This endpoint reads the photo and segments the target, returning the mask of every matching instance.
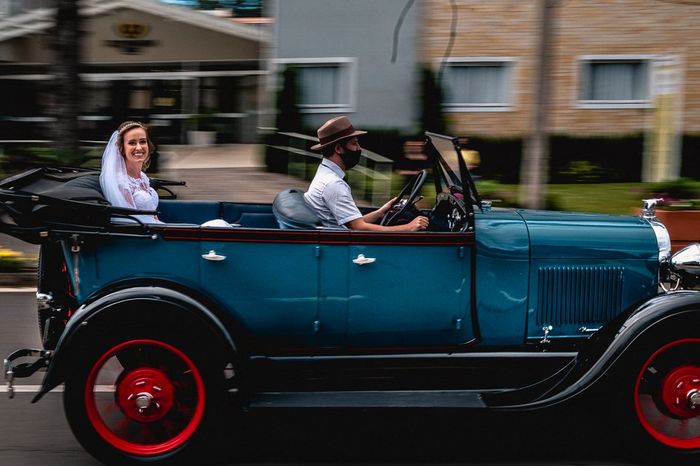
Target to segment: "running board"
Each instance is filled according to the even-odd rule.
[[[459,408],[478,409],[487,407],[482,398],[482,392],[461,390],[429,391],[333,391],[311,392],[263,392],[255,394],[247,405],[251,408]]]

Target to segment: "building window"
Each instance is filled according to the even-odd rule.
[[[83,83],[85,93],[83,97],[83,111],[88,114],[106,115],[110,113],[111,103],[111,83],[106,81],[87,81]]]
[[[512,60],[499,58],[474,60],[466,59],[450,59],[444,68],[442,80],[445,111],[494,111],[511,109],[511,80]]]
[[[285,66],[293,66],[297,72],[297,84],[299,88],[299,105],[300,111],[307,113],[322,113],[345,112],[353,111],[355,91],[355,63],[353,59],[298,59],[296,60],[280,60],[278,64],[280,70]]]
[[[207,113],[219,111],[218,84],[217,78],[202,78],[199,82],[199,91],[200,95],[199,100],[199,110],[203,113]]]
[[[589,57],[581,59],[581,78],[579,102],[582,105],[596,108],[605,107],[635,107],[648,105],[650,97],[650,59],[638,57]]]

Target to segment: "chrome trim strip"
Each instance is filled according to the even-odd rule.
[[[250,360],[264,360],[294,362],[296,361],[329,360],[375,359],[435,359],[440,358],[455,359],[487,359],[506,358],[510,359],[517,358],[521,359],[528,358],[534,358],[538,359],[547,358],[573,358],[577,356],[578,352],[545,352],[537,353],[515,352],[490,352],[488,353],[453,353],[399,354],[375,355],[340,355],[330,356],[326,355],[310,356],[267,356],[261,355],[251,356]]]

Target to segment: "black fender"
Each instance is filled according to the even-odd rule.
[[[204,329],[215,339],[206,343],[216,342],[225,352],[227,357],[234,358],[237,353],[237,348],[229,331],[211,310],[199,301],[181,292],[161,286],[141,286],[121,289],[102,296],[80,307],[69,320],[57,344],[52,356],[40,390],[31,402],[36,402],[45,394],[63,382],[72,371],[71,364],[75,352],[82,349],[81,344],[88,336],[94,336],[101,332],[112,332],[120,323],[128,327],[132,323],[146,321],[150,318],[159,317],[167,319],[163,322],[185,322],[189,325],[197,325]],[[167,308],[167,316],[163,313]]]
[[[594,334],[586,347],[582,349],[574,360],[548,379],[521,389],[491,394],[484,394],[484,401],[492,408],[508,410],[539,409],[559,404],[581,394],[592,387],[611,371],[617,361],[628,351],[633,350],[634,344],[640,337],[653,331],[663,324],[686,325],[693,321],[700,322],[700,291],[688,290],[658,295],[626,313],[618,320]],[[700,325],[696,325],[697,332],[700,337]]]

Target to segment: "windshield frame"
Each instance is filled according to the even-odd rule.
[[[452,193],[456,191],[469,198],[471,204],[482,210],[481,199],[476,188],[475,183],[467,166],[462,153],[464,146],[460,141],[460,138],[426,131],[425,134],[427,151],[432,157],[434,161],[433,167],[435,182],[436,194],[443,191],[443,182],[448,190]],[[444,142],[448,142],[451,149],[455,152],[451,154],[449,149],[442,147],[438,149],[437,141]],[[447,158],[455,157],[458,173],[448,163]]]

